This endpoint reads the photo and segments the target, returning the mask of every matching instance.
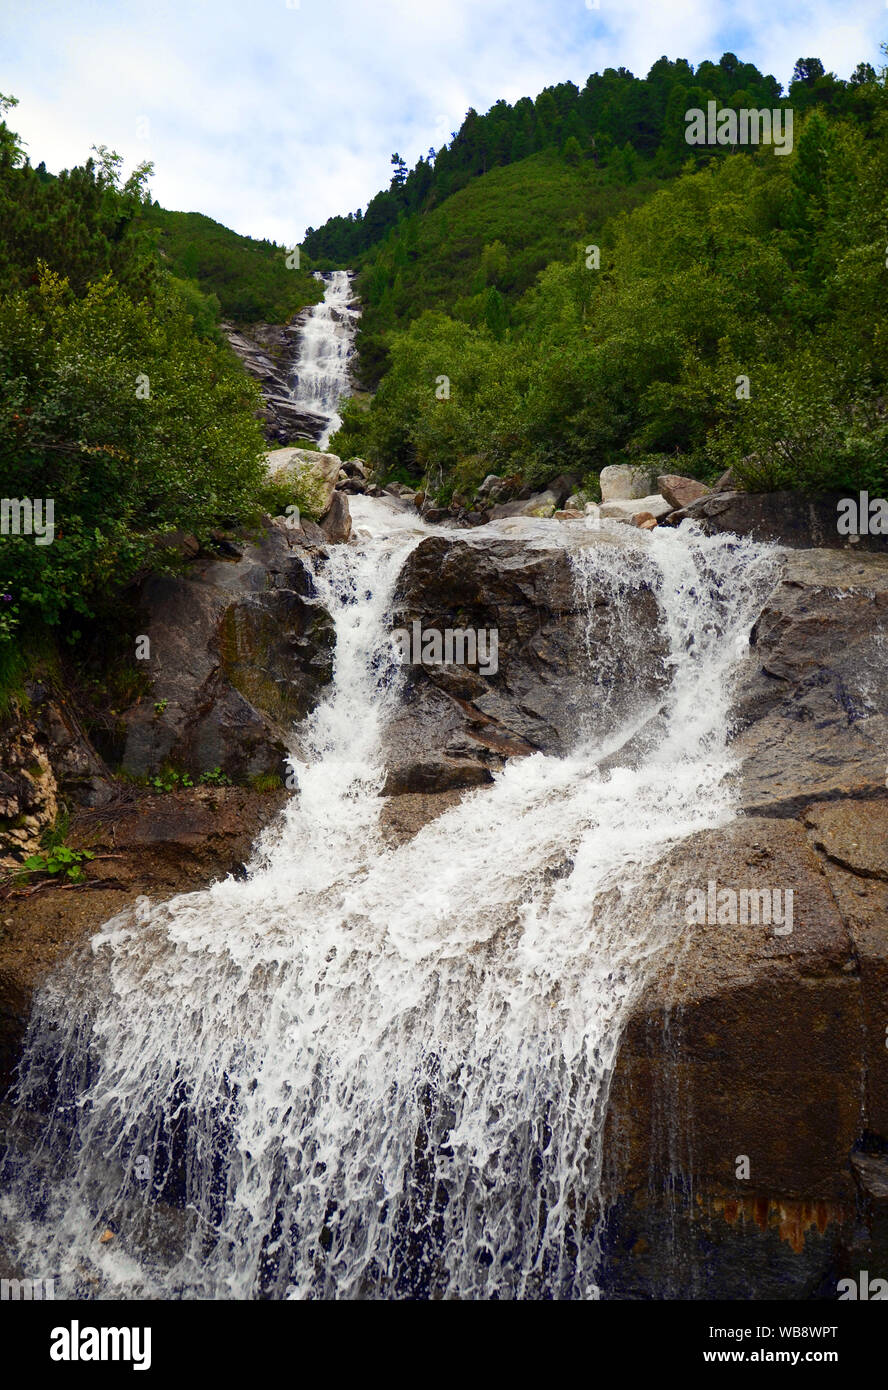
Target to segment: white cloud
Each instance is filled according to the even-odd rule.
[[[93,142],[118,148],[132,164],[147,156],[155,160],[154,194],[166,206],[201,210],[239,230],[289,243],[331,214],[361,207],[390,177],[389,155],[396,149],[410,162],[450,137],[470,104],[483,111],[500,97],[512,101],[568,78],[581,86],[590,71],[623,64],[641,76],[659,56],[716,59],[728,48],[787,83],[797,57],[816,55],[843,76],[861,59],[876,61],[883,12],[874,4],[858,11],[821,0],[780,8],[770,0],[748,0],[742,8],[722,0],[603,0],[596,11],[578,0],[310,0],[290,9],[284,0],[155,0],[85,0],[74,7],[66,0],[16,1],[14,15],[0,16],[0,42],[6,57],[4,86],[22,99],[13,122],[27,140],[32,159],[57,169],[83,160]],[[138,118],[151,122],[148,143],[137,140]]]

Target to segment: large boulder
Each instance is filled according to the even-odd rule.
[[[657,478],[657,486],[660,493],[675,509],[686,508],[696,501],[708,495],[710,490],[706,485],[695,479],[679,475],[662,475]]]
[[[878,834],[858,855],[859,878],[849,869],[846,901],[835,893],[835,876],[847,871],[825,863],[819,849],[858,856],[853,840],[867,813],[842,820],[831,807],[812,807],[813,836],[796,822],[749,818],[680,842],[640,888],[647,910],[663,922],[667,942],[658,969],[634,1008],[622,1039],[611,1087],[605,1139],[605,1189],[611,1208],[607,1228],[609,1297],[694,1298],[835,1297],[836,1275],[855,1270],[855,1242],[872,1240],[859,1223],[853,1156],[867,1133],[885,1136],[886,1056],[884,1044],[886,884],[869,878],[877,837],[884,848],[888,803],[882,803]],[[707,892],[709,880],[719,888],[794,891],[792,931],[782,936],[765,924],[686,924],[688,891]],[[883,1247],[869,1252],[884,1269],[888,1253]],[[858,909],[860,892],[871,901]]]
[[[601,470],[599,481],[603,502],[645,498],[654,493],[656,486],[657,471],[650,467],[622,464],[608,466]]]
[[[597,514],[603,519],[610,519],[634,525],[637,517],[646,515],[658,520],[668,516],[673,509],[668,501],[658,493],[631,500],[610,500],[601,503]]]
[[[408,557],[399,581],[394,626],[439,631],[472,629],[497,633],[497,668],[486,673],[481,665],[413,665],[405,671],[404,697],[385,734],[388,771],[386,793],[428,792],[483,784],[510,757],[541,751],[562,754],[592,728],[603,735],[627,714],[628,706],[663,687],[668,679],[662,660],[667,648],[654,595],[641,585],[618,603],[605,584],[596,597],[591,624],[586,595],[580,595],[568,555],[562,550],[532,550],[508,539],[481,542],[437,536],[424,540]],[[605,533],[587,534],[583,543],[610,547],[615,543]]]
[[[219,767],[236,781],[281,772],[283,759],[292,741],[291,728],[313,708],[332,673],[333,626],[330,617],[315,599],[304,531],[267,519],[262,539],[246,545],[239,560],[201,559],[181,575],[151,576],[143,586],[144,633],[150,640],[150,661],[145,663],[152,691],[124,713],[123,771],[144,777],[168,762],[196,774]]]
[[[332,504],[342,464],[338,456],[297,447],[273,449],[266,454],[268,476],[278,481],[292,479],[299,482],[301,489],[316,482],[318,490],[318,515],[322,518]]]
[[[888,665],[885,660],[885,627],[888,616],[888,556],[821,550],[786,552],[781,579],[753,626],[748,656],[740,671],[731,717],[734,730],[733,751],[740,760],[741,800],[747,811],[794,816],[812,801],[845,796],[868,797],[885,793],[888,738]]]
[[[348,502],[344,491],[336,491],[330,505],[321,521],[320,526],[327,540],[331,543],[340,543],[348,541],[351,535],[352,523]]]
[[[727,493],[714,492],[692,503],[685,514],[699,524],[707,533],[730,532],[794,548],[834,548],[888,553],[888,536],[873,535],[851,536],[840,534],[838,528],[840,494],[810,496],[797,492],[748,493],[739,491]]]
[[[520,516],[538,518],[551,518],[559,506],[561,500],[558,493],[549,490],[534,494],[527,498],[492,506],[490,514],[492,520]]]

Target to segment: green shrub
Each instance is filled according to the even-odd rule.
[[[14,483],[17,498],[53,499],[55,515],[52,544],[37,545],[33,535],[7,535],[0,539],[0,593],[11,593],[19,625],[37,616],[50,627],[69,622],[71,613],[92,613],[97,596],[117,589],[158,558],[158,536],[181,528],[204,539],[220,519],[238,520],[254,514],[264,479],[264,443],[256,419],[257,391],[220,348],[194,338],[189,318],[172,289],[160,294],[156,303],[135,303],[108,277],[90,286],[82,298],[74,298],[66,282],[44,268],[36,286],[0,300],[0,475]]]

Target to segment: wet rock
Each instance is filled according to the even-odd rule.
[[[329,616],[314,600],[311,573],[305,557],[306,530],[267,520],[262,539],[245,545],[241,561],[199,560],[183,575],[153,576],[144,585],[141,598],[146,613],[143,630],[151,641],[151,661],[145,663],[153,690],[124,713],[123,771],[136,776],[149,775],[167,762],[196,774],[218,767],[235,781],[279,771],[289,745],[291,727],[313,708],[332,672],[333,628]]]
[[[426,825],[462,800],[464,793],[460,788],[435,794],[409,793],[388,796],[380,814],[380,828],[387,844],[396,847],[411,839]]]
[[[349,540],[352,529],[352,522],[347,499],[343,492],[337,490],[332,501],[320,524],[322,530],[328,541],[332,543],[341,543]]]
[[[834,1269],[837,1256],[855,1229],[855,1193],[848,1158],[863,1134],[866,1075],[877,1056],[862,1024],[865,993],[853,934],[814,845],[798,823],[752,817],[684,840],[647,878],[636,897],[666,928],[667,945],[655,976],[637,1002],[623,1036],[612,1082],[605,1137],[606,1187],[614,1212],[610,1237],[617,1252],[614,1296],[632,1286],[647,1297],[810,1296]],[[719,888],[794,891],[792,932],[779,937],[767,924],[685,924],[689,890],[706,890],[710,879]],[[670,1227],[684,1254],[679,1260],[672,1242],[656,1250],[656,1231]]]
[[[518,542],[462,540],[435,536],[422,541],[408,558],[399,582],[393,626],[420,624],[421,629],[495,631],[497,646],[495,670],[490,661],[470,665],[410,666],[405,672],[404,696],[387,729],[384,739],[388,766],[387,793],[426,792],[484,784],[508,758],[538,751],[565,753],[586,730],[610,728],[631,702],[663,687],[668,679],[661,661],[666,647],[653,594],[641,587],[618,604],[603,586],[590,623],[585,602],[579,598],[569,558],[563,550],[533,551]]]
[[[862,1130],[888,1141],[888,1048],[886,1044],[888,1020],[888,799],[865,801],[852,799],[809,806],[804,815],[810,841],[822,859],[827,882],[850,935],[856,961],[860,994],[860,1032],[864,1063],[864,1085],[862,1093]]]
[[[733,751],[741,760],[741,802],[746,810],[794,816],[812,802],[844,796],[867,797],[884,795],[888,738],[888,669],[884,657],[884,634],[888,611],[888,556],[821,550],[787,552],[781,579],[753,627],[749,655],[740,672],[731,718],[734,730]]]

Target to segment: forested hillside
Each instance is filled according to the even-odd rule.
[[[146,185],[149,167],[140,166],[124,181],[120,157],[102,147],[81,166],[53,177],[42,167],[32,168],[14,131],[0,119],[0,473],[3,497],[39,502],[43,524],[51,507],[55,517],[45,543],[35,543],[28,513],[16,518],[0,549],[0,692],[51,627],[76,642],[82,620],[117,604],[119,591],[136,574],[163,562],[162,536],[179,529],[205,538],[214,526],[259,514],[265,496],[264,439],[256,417],[259,393],[217,331],[220,303],[234,314],[255,287],[257,308],[286,313],[309,287],[305,273],[283,294],[284,253],[278,248],[282,271],[271,270],[268,243],[252,243],[200,218],[205,239],[178,237],[181,221],[150,205]],[[167,226],[173,235],[167,257],[158,250],[156,228]],[[0,118],[16,104],[13,98],[0,98]]]
[[[886,289],[888,137],[885,73],[861,63],[847,81],[825,71],[819,59],[800,59],[788,91],[727,53],[718,64],[659,61],[644,81],[624,72],[592,76],[582,93],[568,83],[511,108],[500,102],[483,118],[471,111],[452,145],[407,174],[402,165],[363,217],[336,219],[305,238],[310,254],[356,253],[365,313],[360,341],[360,376],[379,389],[368,412],[353,402],[333,448],[367,457],[384,473],[427,482],[442,496],[472,488],[491,470],[535,483],[565,468],[583,473],[591,494],[602,466],[632,458],[709,479],[730,465],[750,487],[888,488],[888,427],[885,404],[888,351],[880,306]],[[793,113],[793,143],[778,158],[772,146],[688,145],[685,113],[712,100],[733,110],[765,106]]]
[[[731,108],[792,106],[799,113],[816,106],[837,115],[854,114],[869,102],[865,89],[876,76],[870,64],[861,63],[847,83],[827,72],[819,58],[800,59],[786,95],[777,79],[727,52],[718,63],[703,62],[695,69],[685,60],[658,59],[644,80],[636,77],[624,67],[590,75],[582,91],[571,81],[548,87],[535,98],[521,98],[514,106],[500,100],[483,116],[471,108],[450,144],[421,158],[410,172],[396,153],[390,188],[379,192],[365,210],[329,219],[320,229],[308,228],[304,242],[307,253],[345,265],[373,246],[406,213],[428,209],[494,168],[519,162],[536,152],[556,148],[570,158],[578,153],[600,167],[631,175],[640,160],[649,162],[659,176],[677,171],[688,157],[681,117],[688,108],[704,107],[709,99]]]
[[[203,294],[214,298],[216,313],[235,322],[284,322],[302,307],[322,299],[322,288],[312,274],[308,258],[300,254],[299,265],[287,264],[288,249],[271,242],[239,235],[199,212],[176,212],[161,208],[156,202],[147,202],[140,213],[138,224],[156,233],[160,251],[171,273],[179,279],[196,283]]]

